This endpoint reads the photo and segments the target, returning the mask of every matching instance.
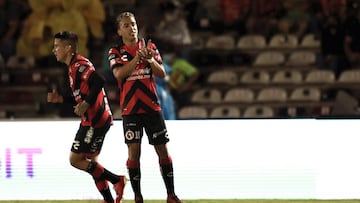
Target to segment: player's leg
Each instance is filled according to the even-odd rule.
[[[137,203],[141,203],[143,202],[142,198],[141,187],[141,173],[140,164],[141,144],[139,143],[129,143],[131,144],[127,144],[128,148],[128,159],[126,163],[128,170],[130,180],[131,184],[135,197],[135,202]]]
[[[161,174],[166,187],[167,192],[168,196],[167,199],[167,203],[181,203],[181,200],[176,196],[174,188],[174,173],[172,160],[169,154],[166,144],[160,144],[154,146],[157,154],[159,158],[159,162]]]
[[[123,192],[126,180],[124,176],[120,176],[113,173],[108,170],[98,163],[97,157],[101,150],[105,135],[111,125],[107,125],[102,128],[96,128],[81,126],[80,127],[76,135],[74,143],[71,149],[70,160],[71,165],[90,174],[93,178],[99,191],[104,197],[105,201],[110,203],[114,201],[109,190],[107,181],[109,181],[116,186],[118,185],[118,188],[115,188],[117,193],[117,198],[116,202],[120,202]]]
[[[104,203],[114,203],[114,200],[110,191],[109,185],[107,180],[103,178],[96,178],[93,176],[92,176],[94,180],[96,186],[98,190],[103,197],[104,201]],[[91,161],[98,163],[98,155],[94,156],[96,157],[90,157]]]
[[[161,113],[162,112],[157,112],[149,115],[146,119],[145,129],[149,140],[149,143],[154,146],[154,147],[159,159],[159,164],[162,177],[165,184],[168,196],[166,201],[169,203],[182,203],[175,194],[174,187],[174,180],[173,173],[174,175],[172,159],[169,154],[166,144],[169,140],[166,127],[165,122]]]
[[[94,158],[88,157],[83,154],[79,153],[71,152],[70,157],[70,162],[72,166],[80,170],[86,171],[88,173],[92,176],[95,182],[96,187],[103,197],[104,201],[107,203],[114,203],[114,200],[111,194],[109,187],[108,182],[102,175],[106,170],[101,165],[96,162],[96,158]],[[120,179],[119,178],[114,175],[116,179]]]
[[[141,171],[140,167],[141,145],[141,139],[143,134],[142,131],[142,127],[140,123],[137,115],[123,115],[123,126],[125,142],[128,147],[128,158],[126,163],[131,184],[135,197],[135,203],[143,203],[143,200],[141,190]]]

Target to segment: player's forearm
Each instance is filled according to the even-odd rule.
[[[115,78],[119,80],[121,80],[129,76],[134,71],[136,66],[139,61],[139,57],[136,55],[130,62],[122,66],[116,67],[113,68],[113,73]]]
[[[162,78],[164,78],[166,75],[165,69],[164,69],[163,65],[158,63],[158,62],[154,60],[153,62],[149,63],[152,69],[154,74],[159,77]]]

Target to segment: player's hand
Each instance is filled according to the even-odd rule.
[[[47,97],[47,102],[52,103],[61,103],[63,102],[63,98],[62,95],[61,95],[55,90],[51,91],[53,92],[48,92]]]
[[[82,116],[87,110],[90,106],[90,104],[89,104],[85,101],[84,101],[80,103],[75,106],[74,107],[74,113],[79,116]]]
[[[151,48],[150,43],[151,45],[151,40],[147,40],[149,41],[147,43],[145,47],[145,40],[142,38],[140,41],[140,49],[138,50],[138,54],[141,60],[148,60],[152,59],[154,54],[155,54],[155,51]]]
[[[149,57],[152,58],[153,57],[155,53],[154,49],[151,48],[151,44],[152,40],[150,38],[147,42],[147,44],[146,49]]]

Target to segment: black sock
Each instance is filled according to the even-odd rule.
[[[102,195],[104,199],[107,203],[114,203],[114,200],[111,193],[109,188],[105,188],[104,190],[100,191],[100,192]]]
[[[109,181],[113,184],[117,183],[120,179],[120,176],[117,175],[111,172],[106,169],[104,169],[104,171],[102,175],[102,177]]]
[[[162,177],[166,187],[168,195],[169,194],[174,194],[174,183],[173,170],[173,166],[171,162],[170,164],[162,165],[160,165],[161,173]]]
[[[106,180],[102,179],[101,180],[97,179],[94,178],[95,184],[98,190],[101,194],[102,195],[104,200],[108,203],[114,203],[114,200],[110,191],[108,184]]]
[[[135,196],[141,196],[141,187],[140,183],[141,179],[141,173],[140,168],[128,168],[128,171],[131,184],[132,188],[134,192]]]
[[[100,180],[104,179],[109,181],[113,184],[118,182],[120,179],[121,178],[117,175],[111,172],[106,169],[100,164],[94,161],[91,161],[89,164],[87,169],[85,170],[94,177],[94,179]]]

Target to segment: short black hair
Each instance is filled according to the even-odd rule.
[[[55,39],[58,39],[66,41],[71,45],[75,52],[77,50],[78,38],[77,34],[73,32],[69,31],[63,31],[56,33],[54,36]]]

